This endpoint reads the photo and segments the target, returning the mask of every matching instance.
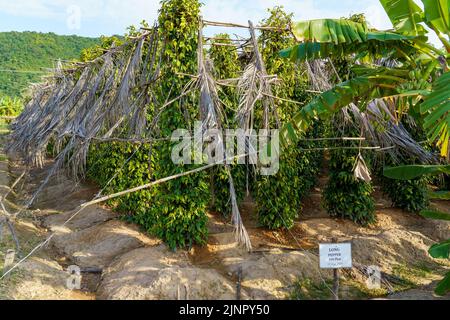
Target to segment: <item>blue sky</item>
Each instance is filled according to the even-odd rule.
[[[140,21],[144,19],[150,22],[155,21],[160,0],[17,0],[0,0],[0,31],[30,31],[53,32],[60,34],[75,34],[85,36],[93,36],[119,34],[123,34],[129,25],[138,25]],[[288,12],[293,12],[296,20],[301,20],[321,18],[337,18],[347,16],[353,13],[365,13],[372,26],[381,29],[387,29],[391,27],[389,20],[378,0],[249,0],[203,0],[202,14],[205,19],[239,23],[246,23],[249,19],[256,23],[266,16],[266,9],[278,5],[283,5]],[[210,34],[223,31],[217,28],[211,28],[206,32]]]

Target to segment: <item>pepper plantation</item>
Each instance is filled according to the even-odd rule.
[[[310,208],[321,208],[334,223],[348,225],[349,230],[370,230],[376,233],[385,216],[378,214],[380,197],[404,216],[429,224],[438,223],[448,229],[449,174],[450,104],[450,0],[422,0],[420,6],[412,0],[379,0],[394,26],[389,30],[377,30],[371,27],[362,13],[339,19],[322,19],[297,22],[282,6],[267,10],[267,18],[244,25],[203,19],[199,0],[162,0],[157,22],[129,28],[124,37],[104,37],[100,45],[84,50],[77,61],[59,61],[55,69],[32,88],[23,110],[11,124],[5,148],[7,154],[19,159],[25,171],[18,181],[37,168],[46,168],[45,174],[22,205],[12,212],[3,206],[4,223],[14,230],[15,222],[35,207],[40,196],[55,177],[67,176],[76,184],[94,183],[100,191],[71,211],[64,226],[91,206],[103,205],[119,214],[121,220],[139,227],[146,234],[162,241],[173,251],[209,246],[211,216],[219,217],[233,227],[234,240],[244,253],[259,249],[246,222],[252,220],[259,233],[277,237],[285,233],[295,240],[294,247],[304,250],[306,229],[297,229],[304,216],[310,217]],[[189,134],[189,141],[209,130],[240,130],[245,133],[243,154],[224,156],[217,162],[173,163],[173,150],[179,142],[172,134],[180,129]],[[450,244],[447,234],[426,244],[428,258],[448,264]],[[450,291],[450,272],[446,268],[432,288],[438,296],[445,296]],[[253,133],[261,130],[278,132],[256,148],[250,143]],[[278,157],[277,170],[273,175],[260,174],[267,165],[260,153]],[[221,137],[213,141],[225,150],[230,144],[238,149],[238,142]],[[192,157],[204,157],[207,139],[199,146],[192,145]],[[312,286],[300,280],[295,285],[301,289],[292,298],[305,298],[304,288]],[[317,225],[308,237],[320,236],[324,226]],[[434,47],[428,40],[433,33],[442,44]],[[23,255],[26,260],[44,245],[39,245]],[[43,243],[51,243],[52,233]],[[405,230],[416,231],[406,223]],[[222,32],[211,36],[217,28]],[[7,107],[5,116],[12,116]],[[19,267],[20,261],[8,273]]]

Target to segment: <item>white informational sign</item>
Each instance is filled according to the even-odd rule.
[[[352,260],[351,243],[332,243],[330,244],[320,244],[319,251],[320,249],[320,269],[331,269],[348,268],[352,268]]]

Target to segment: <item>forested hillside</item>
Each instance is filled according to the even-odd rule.
[[[22,32],[4,32],[0,34],[0,96],[17,96],[21,95],[30,82],[38,81],[43,74],[43,68],[48,68],[53,66],[56,59],[72,59],[79,58],[82,49],[90,47],[98,43],[99,39],[74,36],[62,36],[52,33]]]

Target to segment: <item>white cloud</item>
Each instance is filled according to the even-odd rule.
[[[45,1],[31,0],[12,1],[6,0],[0,0],[0,11],[7,14],[15,16],[29,16],[46,17],[44,18],[52,17],[53,11],[49,8],[47,3]],[[48,2],[53,2],[52,0]]]

